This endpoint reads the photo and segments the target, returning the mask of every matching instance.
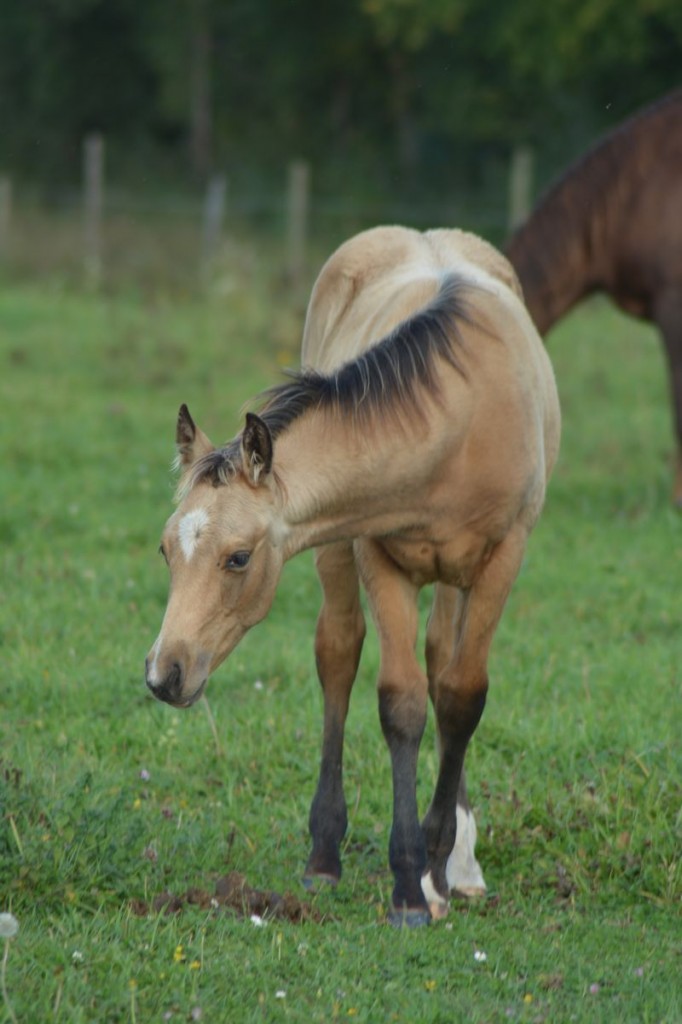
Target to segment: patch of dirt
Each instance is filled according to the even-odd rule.
[[[18,789],[21,783],[23,774],[21,770],[10,764],[0,757],[0,774],[8,784]]]
[[[181,894],[176,894],[166,891],[159,894],[149,903],[142,900],[131,900],[130,907],[135,916],[145,916],[150,913],[180,913],[189,906],[196,906],[203,910],[228,909],[242,918],[250,918],[254,915],[263,920],[282,919],[295,923],[312,922],[323,923],[331,918],[314,907],[288,892],[281,893],[256,889],[249,885],[244,875],[235,870],[216,880],[214,895],[198,887],[191,887]]]

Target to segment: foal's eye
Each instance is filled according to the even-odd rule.
[[[248,564],[250,557],[250,552],[245,550],[241,550],[235,552],[226,558],[224,565],[227,570],[240,570],[245,569]]]
[[[166,552],[162,543],[159,547],[158,552],[164,559],[168,564],[168,560]]]

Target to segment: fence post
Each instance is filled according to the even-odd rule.
[[[217,175],[209,179],[204,200],[202,242],[202,273],[205,275],[209,273],[219,245],[222,232],[224,218],[227,183],[225,176]]]
[[[508,228],[511,232],[524,221],[531,210],[532,198],[534,154],[532,148],[526,145],[518,145],[513,150],[511,160],[509,186]]]
[[[305,267],[305,256],[308,222],[310,182],[310,165],[306,162],[299,159],[289,164],[287,208],[287,276],[294,289],[298,290],[301,286]]]
[[[84,269],[87,283],[96,289],[100,284],[102,271],[101,240],[101,230],[103,199],[104,143],[101,134],[91,134],[84,139],[84,240],[85,244]]]
[[[0,263],[5,263],[9,255],[10,247],[10,238],[12,207],[12,187],[10,178],[3,175],[0,179]]]

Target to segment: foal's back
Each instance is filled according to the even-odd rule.
[[[554,376],[544,346],[523,303],[516,275],[504,256],[477,236],[457,230],[438,229],[424,233],[393,225],[366,231],[344,243],[327,261],[314,285],[305,326],[302,355],[304,365],[328,374],[388,336],[400,324],[433,304],[446,278],[456,277],[463,305],[455,311],[452,345],[461,361],[461,372],[444,361],[438,370],[439,398],[425,391],[406,446],[392,446],[391,475],[412,480],[422,505],[422,519],[433,523],[433,533],[446,532],[482,515],[481,532],[501,535],[519,517],[530,527],[542,506],[546,482],[557,455],[559,439],[559,411]]]
[[[355,357],[387,335],[399,324],[427,305],[437,294],[444,274],[455,272],[462,277],[501,294],[503,289],[520,298],[521,290],[511,265],[497,250],[473,234],[453,229],[440,229],[424,232],[397,226],[381,226],[358,234],[340,246],[324,265],[314,286],[307,314],[302,347],[302,364],[327,373]]]

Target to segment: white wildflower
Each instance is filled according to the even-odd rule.
[[[19,921],[10,913],[4,912],[0,914],[0,938],[9,939],[13,938],[18,933],[19,927]]]

